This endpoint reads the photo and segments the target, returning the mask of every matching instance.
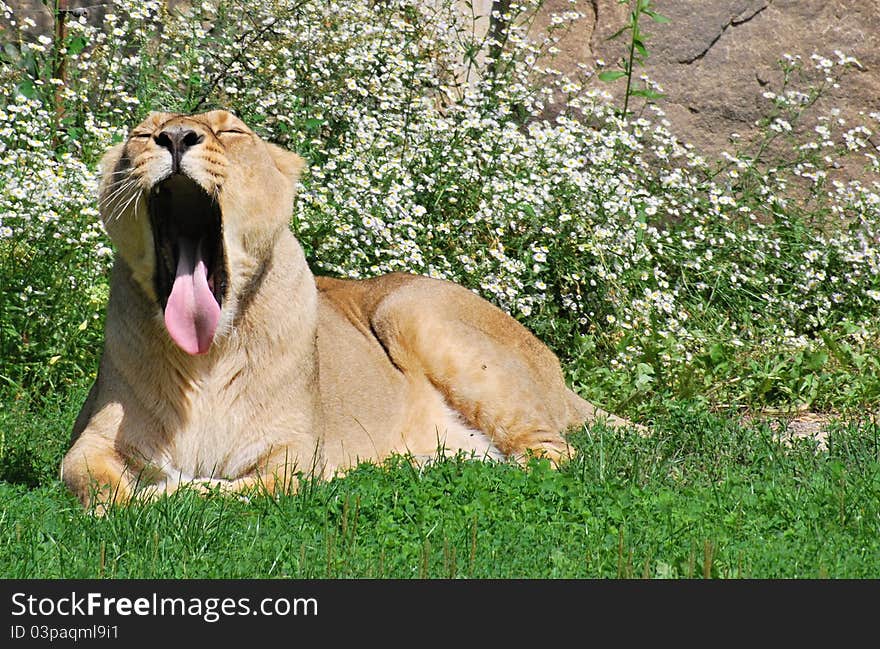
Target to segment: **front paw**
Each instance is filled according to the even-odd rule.
[[[198,478],[190,481],[178,483],[177,490],[191,490],[202,496],[217,495],[224,495],[222,496],[234,495],[244,502],[248,502],[249,498],[241,492],[238,481],[214,478]]]
[[[211,478],[199,478],[183,484],[185,488],[190,489],[203,496],[219,493],[223,494],[232,492],[233,490],[231,481],[223,479]]]
[[[129,487],[121,480],[112,481],[108,479],[104,481],[87,476],[78,476],[76,480],[69,475],[64,475],[63,479],[68,488],[77,498],[89,514],[98,517],[103,517],[114,507],[126,504],[132,499],[132,493]]]

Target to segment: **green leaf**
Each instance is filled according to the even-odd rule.
[[[10,62],[19,62],[21,59],[21,55],[19,51],[14,44],[10,43],[3,44],[3,52]]]
[[[88,43],[87,39],[82,36],[75,36],[69,40],[67,46],[67,50],[68,54],[75,56],[83,51]]]
[[[518,207],[520,207],[527,216],[531,218],[536,218],[537,215],[532,205],[527,203],[519,203]]]
[[[817,350],[819,351],[807,352],[804,355],[805,367],[811,371],[816,371],[822,368],[828,360],[829,356],[827,352],[823,350]]]
[[[603,81],[608,82],[614,81],[623,77],[627,75],[624,71],[614,70],[608,70],[599,73],[598,78]]]
[[[715,343],[710,346],[709,351],[709,357],[714,365],[718,365],[727,360],[727,351],[723,344]]]
[[[633,44],[635,48],[638,52],[643,58],[647,58],[649,55],[648,51],[642,41],[638,39],[634,39]]]
[[[643,363],[638,363],[636,370],[636,378],[634,382],[637,389],[644,392],[654,381],[654,368],[650,365]]]
[[[68,129],[67,130],[67,135],[69,140],[74,141],[80,141],[83,136],[84,132],[83,128],[73,127]],[[88,324],[88,322],[85,322],[82,324],[86,326],[80,326],[80,331],[84,330]]]
[[[26,78],[18,84],[17,89],[18,93],[29,99],[33,99],[36,94],[35,87],[32,80],[30,78]]]
[[[324,125],[324,120],[317,118],[310,118],[305,121],[304,125],[306,129],[311,130],[315,130],[319,128]]]
[[[630,25],[626,25],[608,37],[607,40],[613,40],[619,37],[621,34],[630,29]]]
[[[646,89],[635,89],[630,91],[630,95],[641,97],[648,99],[659,99],[667,96],[663,93],[661,93],[650,89],[644,88]]]
[[[650,17],[654,22],[664,24],[669,23],[672,21],[665,16],[662,15],[651,10],[646,10],[642,13],[644,13]]]

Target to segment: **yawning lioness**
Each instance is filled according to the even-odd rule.
[[[132,130],[127,140],[109,150],[102,163],[100,205],[103,222],[117,249],[106,320],[106,340],[98,376],[74,426],[73,443],[62,464],[63,480],[85,505],[125,502],[136,494],[168,493],[186,481],[238,490],[259,484],[270,491],[296,488],[298,474],[312,472],[324,477],[364,460],[380,460],[395,452],[426,458],[462,451],[484,458],[522,458],[533,452],[557,460],[569,454],[564,432],[598,416],[613,424],[627,423],[592,406],[566,387],[558,360],[551,351],[511,317],[460,285],[419,276],[398,273],[360,281],[314,278],[288,225],[302,158],[264,141],[229,112],[216,111],[194,116],[154,113]]]

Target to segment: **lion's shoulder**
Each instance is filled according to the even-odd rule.
[[[401,272],[395,272],[375,277],[363,279],[347,279],[324,276],[315,276],[315,282],[320,296],[336,304],[358,304],[365,312],[372,312],[378,303],[394,292],[408,285],[429,279],[418,275]]]

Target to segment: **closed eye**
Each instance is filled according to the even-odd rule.
[[[147,133],[135,133],[131,135],[131,139],[140,139],[149,138],[151,134]]]
[[[235,134],[244,135],[248,134],[245,131],[237,129],[225,129],[227,130],[222,130],[218,132],[218,135],[229,134]]]

